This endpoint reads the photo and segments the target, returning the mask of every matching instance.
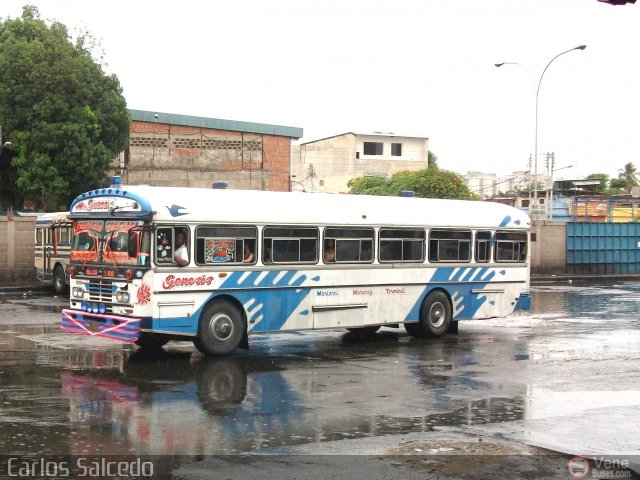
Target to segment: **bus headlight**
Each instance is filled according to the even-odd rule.
[[[130,299],[130,296],[128,292],[127,292],[120,291],[116,292],[116,301],[119,303],[129,303]]]
[[[74,298],[81,299],[84,297],[84,289],[81,287],[73,287],[72,290],[72,295]]]

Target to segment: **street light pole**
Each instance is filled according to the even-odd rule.
[[[535,129],[534,152],[534,181],[537,181],[538,151],[538,135],[539,113],[539,94],[542,80],[546,71],[554,60],[563,55],[576,50],[584,50],[587,45],[581,45],[571,49],[561,52],[550,60],[544,69],[540,77],[536,91],[535,108]],[[537,205],[537,186],[534,186],[534,204]]]
[[[538,136],[539,114],[539,96],[542,80],[549,66],[559,57],[575,50],[584,50],[587,45],[579,45],[579,46],[569,49],[558,54],[549,61],[542,72],[539,79],[535,94],[535,124],[534,147],[534,181],[533,204],[537,209],[538,199],[538,191],[537,187],[538,173]],[[500,67],[504,65],[513,64],[523,66],[515,62],[504,62],[502,63],[495,64],[496,67]],[[533,213],[533,206],[530,206],[530,213]]]

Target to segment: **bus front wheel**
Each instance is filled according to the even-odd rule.
[[[226,300],[219,300],[207,306],[204,310],[200,317],[198,337],[194,344],[202,353],[213,356],[224,355],[229,353],[236,349],[240,344],[245,332],[245,326],[242,314],[235,305]]]
[[[55,295],[60,295],[64,293],[66,289],[66,281],[64,269],[61,265],[57,265],[54,270],[53,281],[53,287]]]

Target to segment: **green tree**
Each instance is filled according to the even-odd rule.
[[[614,195],[623,193],[627,191],[627,182],[623,179],[615,178],[610,180],[608,193]]]
[[[431,168],[438,169],[438,156],[431,151],[428,151],[428,168]]]
[[[65,206],[79,193],[104,185],[107,172],[112,160],[126,145],[130,119],[119,81],[115,75],[108,75],[92,56],[93,38],[87,33],[82,34],[73,42],[66,27],[58,22],[48,23],[40,19],[37,7],[25,5],[21,18],[0,20],[0,124],[3,129],[3,137],[11,139],[12,145],[10,166],[1,171],[0,195],[11,198],[16,204],[27,197],[38,204],[55,198]]]
[[[479,200],[478,196],[469,191],[461,176],[453,172],[434,168],[430,168],[418,171],[400,171],[396,173],[389,179],[378,177],[362,177],[350,180],[348,185],[352,194],[386,195],[397,196],[403,191],[413,191],[415,196],[427,198],[437,198]]]
[[[383,195],[381,196],[391,195],[391,192],[388,179],[384,177],[378,177],[366,176],[352,179],[347,182],[347,185],[350,190],[350,193],[368,195]]]
[[[586,179],[595,180],[599,180],[600,184],[598,187],[598,193],[608,193],[610,178],[608,174],[602,173],[592,173],[586,177]]]
[[[619,169],[618,179],[624,180],[625,184],[624,188],[626,192],[630,192],[632,187],[639,185],[638,178],[638,173],[636,168],[633,163],[629,162],[630,163],[625,164],[623,168]]]

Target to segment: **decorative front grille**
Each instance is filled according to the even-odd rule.
[[[88,301],[92,302],[103,303],[107,307],[107,311],[111,312],[111,305],[114,301],[115,292],[118,288],[109,280],[91,280],[85,289],[88,291]]]

